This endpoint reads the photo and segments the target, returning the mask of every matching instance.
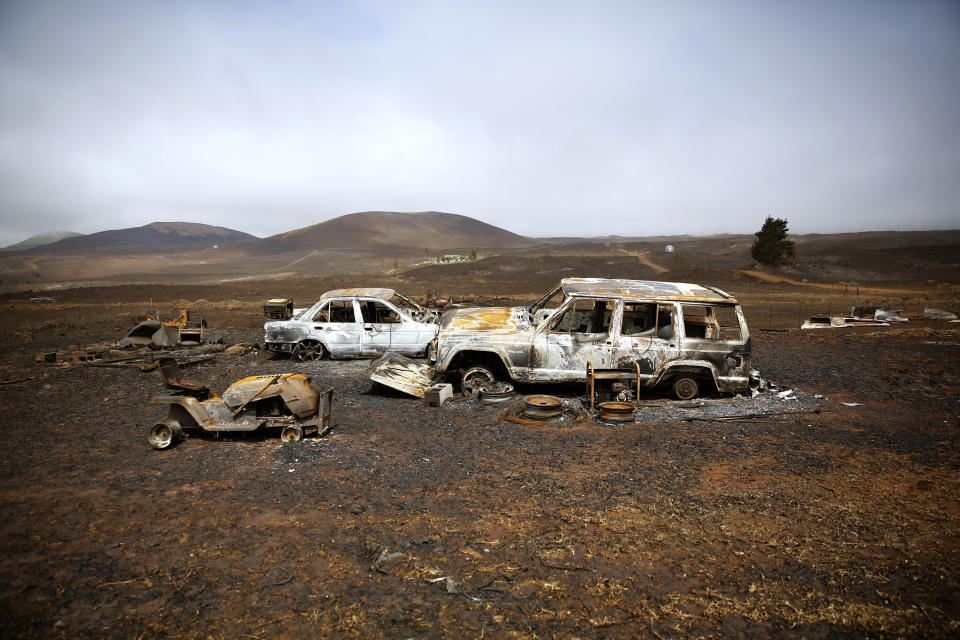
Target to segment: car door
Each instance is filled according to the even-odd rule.
[[[360,353],[362,325],[358,323],[353,299],[347,298],[331,299],[323,304],[310,320],[314,335],[324,344],[333,357],[357,357]]]
[[[400,324],[402,317],[397,310],[388,305],[383,300],[375,299],[359,299],[358,303],[362,320],[361,353],[363,357],[379,355],[394,349],[394,328]],[[398,349],[402,346],[398,344]]]
[[[383,324],[388,322],[390,333],[390,351],[406,355],[417,355],[425,351],[426,345],[432,338],[437,325],[433,325],[430,330],[425,324],[415,321],[389,301],[381,301],[385,309],[379,309],[378,320]],[[426,335],[429,330],[430,335]]]
[[[622,307],[621,323],[615,354],[615,368],[632,368],[634,362],[638,363],[642,380],[653,378],[665,363],[679,358],[679,341],[676,329],[676,311],[674,305],[669,303],[643,302],[632,302],[624,301]]]
[[[533,337],[530,362],[530,379],[544,381],[585,380],[587,362],[591,362],[595,368],[612,368],[616,330],[615,319],[619,316],[618,301],[613,299],[583,298],[572,298],[553,315]]]

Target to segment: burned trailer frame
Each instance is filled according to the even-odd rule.
[[[439,314],[427,309],[392,289],[380,288],[351,288],[328,291],[313,305],[288,319],[264,323],[265,347],[270,351],[289,354],[302,361],[318,360],[325,357],[338,358],[374,358],[388,352],[422,356],[436,334]]]
[[[505,376],[519,382],[584,382],[587,362],[597,369],[636,369],[641,388],[669,386],[678,398],[694,398],[705,383],[723,394],[748,391],[751,379],[751,341],[745,317],[736,298],[721,290],[696,284],[604,279],[572,278],[566,280],[528,307],[458,309],[445,315],[431,350],[438,374],[459,373],[465,389]]]

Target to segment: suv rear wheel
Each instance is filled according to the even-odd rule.
[[[699,392],[699,385],[695,378],[687,376],[683,376],[678,378],[673,382],[672,387],[673,392],[676,397],[681,400],[689,400],[695,398]]]

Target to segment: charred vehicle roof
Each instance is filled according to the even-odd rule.
[[[589,278],[570,278],[561,280],[559,287],[567,296],[606,296],[634,300],[656,299],[663,300],[710,302],[736,302],[734,297],[717,288],[695,284],[670,282]],[[550,297],[552,291],[540,300]]]

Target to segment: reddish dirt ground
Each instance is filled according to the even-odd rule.
[[[185,371],[217,392],[245,374],[306,371],[319,388],[333,388],[336,428],[326,436],[283,445],[274,437],[192,437],[168,451],[153,451],[146,442],[146,429],[164,414],[149,398],[165,392],[158,374],[138,370],[35,365],[34,352],[71,343],[117,339],[102,320],[88,336],[44,334],[18,346],[10,328],[1,351],[4,382],[36,374],[35,379],[0,386],[5,414],[0,485],[0,632],[5,637],[122,638],[367,638],[504,637],[508,638],[755,637],[955,637],[960,631],[960,421],[960,336],[954,324],[928,322],[882,330],[755,332],[755,364],[765,377],[797,392],[795,401],[771,394],[686,408],[650,395],[632,425],[612,427],[589,419],[566,427],[531,427],[499,421],[500,409],[460,398],[438,410],[368,382],[364,362],[294,363],[261,355],[227,356]],[[256,327],[216,331],[230,342],[261,339]],[[535,391],[576,396],[579,388],[540,386]]]

